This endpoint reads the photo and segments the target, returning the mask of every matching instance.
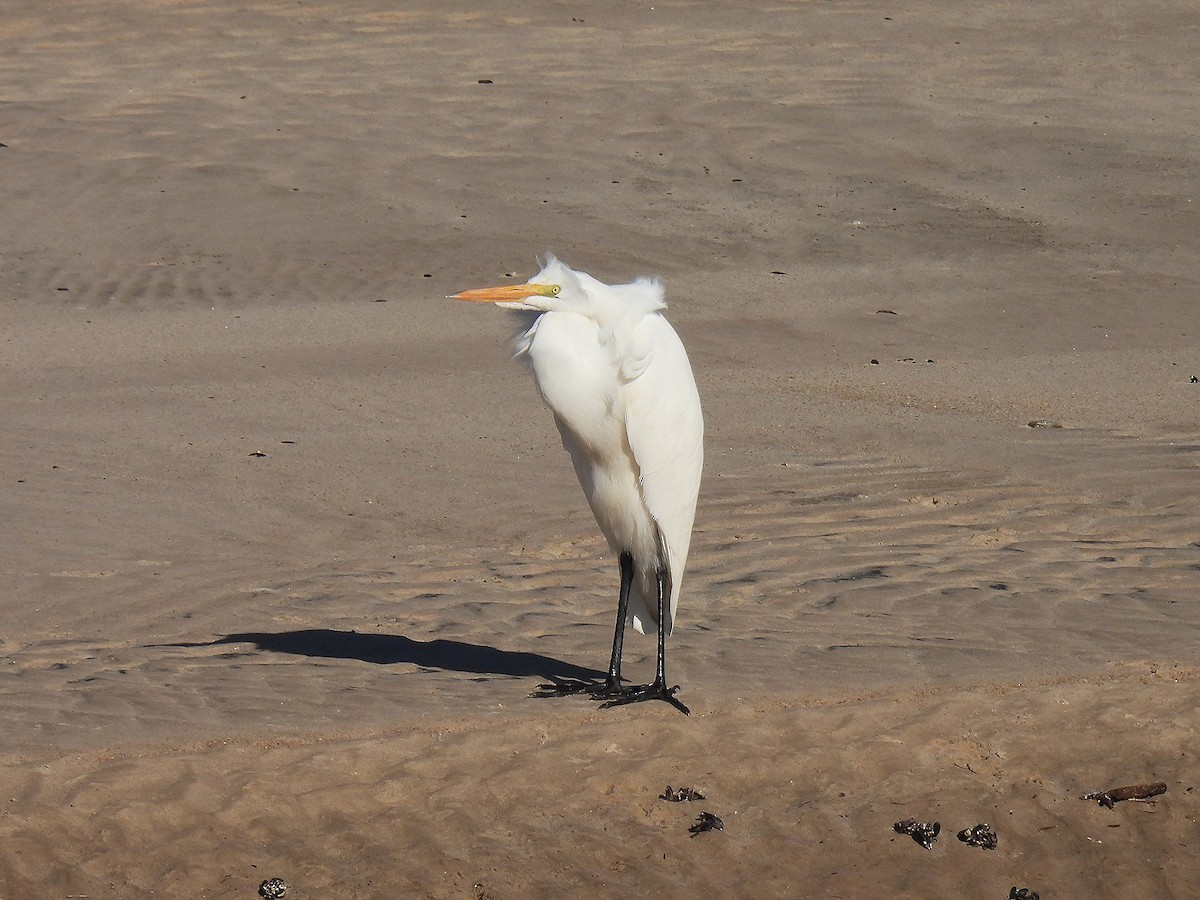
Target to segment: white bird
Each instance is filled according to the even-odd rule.
[[[674,696],[679,686],[668,688],[665,675],[665,637],[672,632],[689,547],[703,463],[703,419],[693,374],[682,341],[661,313],[666,306],[661,281],[642,277],[628,284],[607,285],[552,258],[528,283],[463,291],[452,298],[483,302],[536,314],[516,336],[516,357],[529,365],[541,397],[549,407],[593,513],[619,563],[620,591],[610,667],[604,684],[564,680],[540,687],[545,697],[588,692],[605,707],[653,699],[665,700],[686,714],[690,711]],[[644,634],[648,624],[657,628],[657,668],[653,684],[622,686],[621,662],[625,622]]]

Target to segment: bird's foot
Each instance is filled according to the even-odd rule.
[[[609,683],[570,678],[561,678],[552,676],[547,676],[552,683],[538,685],[533,693],[528,696],[532,698],[545,698],[571,696],[581,694],[588,694],[595,696],[603,692],[611,690],[613,686]]]
[[[668,688],[664,682],[657,680],[649,685],[626,687],[618,687],[610,691],[593,693],[593,697],[597,699],[612,698],[601,704],[600,708],[606,708],[638,702],[653,700],[661,700],[670,704],[686,715],[690,715],[690,709],[674,696],[680,689],[678,685]]]
[[[602,684],[596,685],[590,694],[591,698],[595,700],[608,700],[619,697],[633,688],[623,686],[620,682],[620,680],[609,678]]]

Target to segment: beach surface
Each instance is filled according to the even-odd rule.
[[[1014,886],[1052,897],[1200,897],[1200,734],[1200,142],[1200,14],[1192,3],[822,2],[216,2],[11,0],[0,20],[0,658],[0,898],[254,898],[262,880],[283,878],[289,898],[1006,897]],[[514,323],[504,311],[444,299],[456,290],[528,278],[546,251],[608,282],[658,274],[693,364],[706,415],[706,470],[668,670],[692,716],[657,703],[605,710],[585,698],[530,699],[547,677],[591,677],[607,665],[618,578],[546,410],[508,348]],[[1155,781],[1166,793],[1105,808],[1081,794]],[[630,634],[626,675],[650,677],[654,641]],[[942,825],[930,851],[892,828],[907,817]],[[996,850],[967,846],[954,835],[982,822],[997,833]],[[703,801],[661,800],[666,786],[699,790]],[[725,830],[690,833],[702,811],[721,818]]]

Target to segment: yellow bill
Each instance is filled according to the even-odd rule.
[[[475,302],[511,303],[518,302],[532,296],[556,297],[561,289],[558,285],[534,284],[528,283],[517,285],[507,285],[467,290],[451,295],[452,299],[465,300]]]

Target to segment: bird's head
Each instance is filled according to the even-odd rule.
[[[545,266],[526,283],[467,290],[451,295],[452,299],[493,303],[503,308],[541,312],[566,309],[583,301],[586,295],[578,274],[551,255]]]

